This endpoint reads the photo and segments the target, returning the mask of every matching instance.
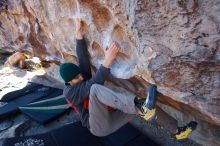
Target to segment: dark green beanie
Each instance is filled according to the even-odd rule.
[[[76,65],[72,63],[64,63],[60,65],[60,69],[59,71],[62,78],[66,83],[73,79],[79,74],[81,73],[80,70],[80,68]]]

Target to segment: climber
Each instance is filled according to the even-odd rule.
[[[105,53],[105,57],[102,65],[98,69],[92,78],[89,55],[87,48],[86,42],[81,31],[82,24],[80,18],[75,19],[75,20],[76,30],[75,28],[76,38],[76,52],[78,59],[79,66],[72,63],[64,63],[60,65],[60,74],[65,83],[64,91],[63,92],[67,102],[71,107],[79,113],[81,119],[82,125],[88,127],[91,133],[97,136],[104,136],[108,135],[112,133],[131,120],[136,115],[140,115],[147,120],[154,120],[156,115],[155,102],[156,104],[157,95],[156,86],[154,85],[149,88],[147,92],[148,96],[147,96],[146,100],[141,99],[136,96],[131,94],[123,93],[111,89],[104,86],[104,83],[107,79],[110,73],[110,69],[109,67],[115,58],[120,48],[117,43],[112,43],[108,50]]]

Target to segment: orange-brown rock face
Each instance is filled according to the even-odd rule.
[[[46,60],[56,60],[62,62],[66,60],[75,60],[75,53],[74,18],[80,16],[83,20],[83,30],[88,41],[89,49],[91,56],[92,64],[97,68],[102,62],[104,58],[104,51],[112,41],[116,41],[122,46],[120,52],[111,68],[112,74],[116,77],[124,79],[119,85],[125,87],[132,92],[143,95],[143,89],[147,86],[147,82],[154,83],[158,85],[159,92],[164,95],[159,98],[161,103],[172,107],[182,112],[185,116],[197,119],[210,125],[201,124],[200,131],[208,129],[204,127],[214,126],[214,130],[210,130],[210,141],[220,144],[219,136],[220,124],[220,8],[219,0],[173,0],[169,1],[163,0],[152,1],[140,0],[78,0],[44,0],[40,1],[26,0],[9,0],[0,8],[0,46],[6,49],[11,48],[15,49],[22,48],[26,50],[32,50],[34,55]]]

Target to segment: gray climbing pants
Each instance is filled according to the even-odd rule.
[[[89,120],[90,130],[93,135],[100,136],[105,136],[110,134],[114,132],[122,126],[131,120],[138,113],[136,108],[134,102],[135,95],[128,94],[115,91],[104,86],[97,84],[93,84],[90,90],[89,105]],[[107,105],[112,107],[116,109],[117,110],[111,111],[107,110]]]

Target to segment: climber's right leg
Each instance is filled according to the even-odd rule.
[[[157,87],[156,85],[152,85],[148,90],[147,93],[147,97],[144,101],[139,100],[135,100],[135,103],[138,108],[139,109],[140,109],[142,117],[148,121],[154,121],[156,117],[156,107],[155,107],[157,99]]]

